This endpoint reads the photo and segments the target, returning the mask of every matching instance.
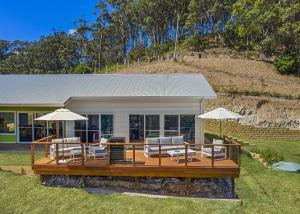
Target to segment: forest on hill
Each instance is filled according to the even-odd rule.
[[[173,53],[176,48],[180,50],[199,51],[212,47],[225,47],[241,51],[256,51],[270,57],[279,72],[288,74],[292,73],[296,74],[299,70],[300,40],[300,0],[173,0],[103,0],[95,5],[96,22],[92,23],[84,19],[80,19],[74,22],[75,30],[71,33],[56,31],[33,42],[23,41],[12,41],[0,40],[0,73],[6,74],[15,73],[37,74],[42,73],[85,73],[100,72],[104,67],[119,63],[127,63],[132,60],[143,59],[147,57],[153,58],[168,52]]]

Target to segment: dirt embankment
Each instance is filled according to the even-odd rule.
[[[201,58],[199,58],[200,54],[190,54],[183,56],[179,62],[169,61],[152,62],[151,64],[144,64],[130,67],[118,71],[118,73],[184,73],[188,72],[197,73],[202,73],[218,93],[218,99],[207,101],[207,109],[211,109],[220,106],[224,106],[246,116],[241,123],[263,127],[278,127],[294,129],[300,129],[300,79],[296,77],[281,75],[277,73],[275,68],[272,64],[256,60],[252,60],[246,57],[240,56],[232,58],[232,55],[226,55],[223,50],[220,56],[215,49],[212,54],[208,51],[201,53]],[[258,96],[245,96],[250,94]]]

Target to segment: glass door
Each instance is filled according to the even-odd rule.
[[[184,136],[184,140],[189,143],[195,143],[195,115],[180,115],[180,135],[182,135]]]
[[[113,115],[107,114],[108,115],[103,114],[102,116],[101,114],[101,137],[108,139],[112,137],[113,135]]]
[[[142,142],[144,139],[144,115],[129,115],[129,134],[130,142]]]
[[[178,136],[179,134],[179,116],[177,115],[165,115],[164,126],[164,136]]]
[[[99,141],[99,115],[88,115],[88,142],[91,143],[98,143]]]
[[[159,115],[146,115],[145,118],[145,136],[147,138],[155,137],[159,137],[160,133],[160,119]]]
[[[85,143],[87,142],[86,129],[87,125],[85,120],[77,120],[79,121],[75,121],[75,137],[80,137],[81,142]],[[85,116],[87,115],[83,115],[81,116]]]

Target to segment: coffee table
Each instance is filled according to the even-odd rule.
[[[180,149],[176,150],[171,150],[167,151],[167,155],[168,153],[171,157],[171,159],[172,161],[175,156],[176,158],[176,162],[179,163],[179,157],[181,156],[185,156],[185,149]],[[192,161],[192,156],[195,155],[196,155],[196,151],[192,150],[193,149],[188,149],[187,152],[187,157],[188,161]]]

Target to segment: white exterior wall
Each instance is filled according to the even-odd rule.
[[[129,141],[129,114],[160,114],[160,135],[163,136],[164,130],[164,115],[169,114],[191,114],[195,115],[195,143],[199,144],[204,142],[204,136],[202,124],[201,119],[196,117],[199,114],[203,113],[203,101],[199,99],[182,99],[178,98],[169,99],[165,98],[157,99],[149,99],[142,98],[138,99],[127,99],[124,98],[120,99],[100,99],[96,100],[86,99],[74,99],[67,103],[66,108],[77,113],[83,113],[90,114],[88,113],[105,114],[113,114],[114,121],[114,136],[122,136],[126,138],[126,141]],[[74,123],[70,122],[67,125],[67,136],[71,136],[74,135]]]

